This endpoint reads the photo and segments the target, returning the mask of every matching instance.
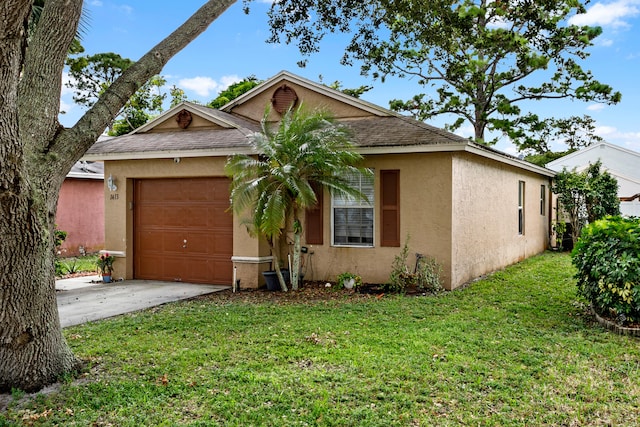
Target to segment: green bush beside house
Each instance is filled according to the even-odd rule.
[[[572,261],[577,269],[578,293],[589,301],[596,312],[601,315],[614,318],[621,325],[640,322],[640,220],[617,217],[607,217],[590,224],[584,228],[572,255]]]

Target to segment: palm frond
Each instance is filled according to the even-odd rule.
[[[236,155],[229,158],[225,167],[226,174],[232,178],[231,191],[231,202],[234,211],[252,210],[253,228],[268,238],[278,237],[288,222],[293,208],[308,208],[318,203],[311,183],[320,184],[335,193],[366,200],[366,196],[353,186],[349,178],[353,173],[372,174],[370,170],[358,166],[362,161],[362,156],[355,152],[350,134],[345,127],[336,125],[328,112],[320,110],[308,111],[301,105],[286,112],[278,124],[268,122],[270,110],[266,109],[261,124],[261,132],[249,135],[249,141],[257,156]]]

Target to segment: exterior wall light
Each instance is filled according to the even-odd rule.
[[[112,192],[118,191],[117,190],[116,181],[114,177],[110,174],[107,180],[107,188]]]

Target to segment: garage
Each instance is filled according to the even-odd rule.
[[[220,177],[197,178],[138,179],[134,181],[134,277],[140,279],[213,284],[228,284],[232,282],[233,218],[229,209],[229,179]]]

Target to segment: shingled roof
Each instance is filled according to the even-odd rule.
[[[398,116],[389,116],[385,117],[370,117],[345,120],[340,122],[352,130],[354,141],[359,147],[387,147],[417,145],[434,144],[467,143],[469,140],[459,136],[408,117]]]
[[[119,153],[144,153],[181,152],[208,150],[220,150],[225,152],[236,149],[242,151],[249,148],[247,135],[260,130],[260,124],[234,115],[198,105],[199,110],[208,109],[210,114],[224,116],[225,122],[236,125],[232,128],[220,129],[208,129],[187,131],[145,132],[136,131],[119,137],[97,142],[86,154],[90,156],[108,155]],[[344,120],[340,122],[351,129],[355,144],[362,147],[387,147],[430,144],[467,143],[467,139],[407,117],[393,115],[385,117],[369,117]]]
[[[338,121],[352,130],[353,142],[367,154],[386,154],[437,151],[466,151],[550,176],[555,175],[552,171],[529,163],[497,150],[474,143],[463,137],[347,95],[341,92],[284,71],[224,106],[219,110],[188,102],[181,103],[129,134],[96,143],[85,155],[85,160],[113,160],[182,157],[215,156],[226,156],[237,153],[249,154],[253,152],[247,137],[252,133],[260,131],[260,123],[236,112],[236,108],[255,97],[261,96],[283,82],[291,82],[316,93],[367,112],[364,116],[344,117]],[[181,109],[185,109],[211,123],[211,128],[183,129],[162,129],[158,126],[176,115]]]

